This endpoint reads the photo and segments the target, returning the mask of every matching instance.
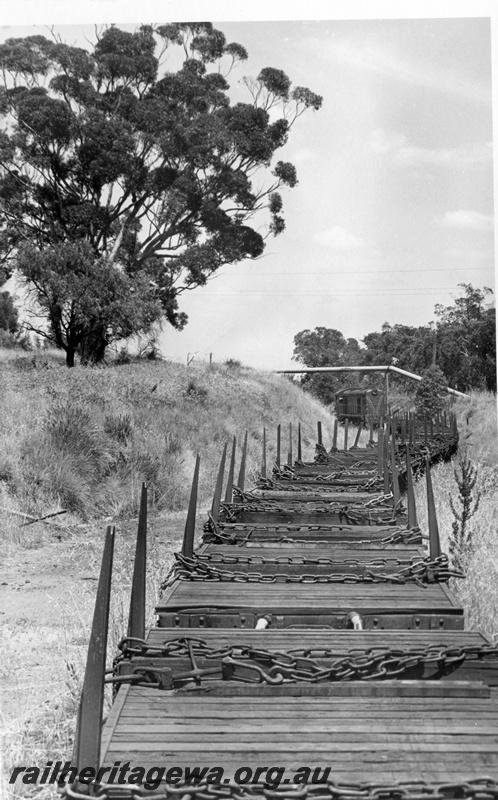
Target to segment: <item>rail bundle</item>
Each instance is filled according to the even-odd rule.
[[[455,418],[443,416],[425,423],[410,417],[385,419],[364,448],[336,428],[330,450],[324,445],[320,423],[315,454],[306,461],[299,426],[295,459],[293,429],[289,426],[287,459],[282,460],[282,429],[278,427],[276,463],[269,468],[264,431],[261,469],[254,486],[246,487],[247,432],[238,465],[235,438],[228,458],[225,444],[210,512],[206,514],[201,546],[194,547],[200,458],[196,463],[182,549],[161,588],[156,627],[145,630],[147,491],[142,491],[128,629],[110,672],[105,669],[114,528],[107,531],[73,760],[78,780],[64,790],[67,796],[189,798],[307,798],[319,800],[391,800],[433,798],[498,798],[498,650],[476,632],[465,631],[463,610],[447,586],[450,579],[460,579],[441,550],[433,493],[430,464],[455,452],[458,439]],[[428,527],[420,528],[414,492],[414,472],[427,482]],[[114,684],[113,706],[101,731],[105,682]]]

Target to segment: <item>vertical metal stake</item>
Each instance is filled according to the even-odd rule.
[[[302,460],[302,440],[301,429],[301,425],[302,424],[298,423],[298,443],[297,458],[300,463]]]
[[[197,454],[192,485],[187,516],[184,533],[182,552],[183,556],[187,558],[192,558],[194,549],[195,524],[196,518],[200,461],[200,456]]]
[[[244,491],[246,466],[247,452],[248,437],[248,433],[246,430],[245,434],[243,447],[240,466],[238,480],[238,487],[240,491]]]
[[[380,427],[378,431],[377,452],[377,471],[380,478],[383,476],[383,452],[384,448],[383,443],[384,433]]]
[[[441,549],[434,497],[432,484],[431,473],[429,458],[426,455],[426,470],[427,492],[428,514],[429,537],[430,559],[433,560],[441,556]]]
[[[138,525],[130,605],[127,635],[131,637],[145,639],[146,592],[146,562],[147,540],[147,491],[146,484],[142,483]]]
[[[408,521],[408,527],[413,528],[418,526],[413,478],[413,474],[411,464],[411,459],[409,446],[407,443],[406,448],[406,465],[407,487],[407,499]]]
[[[232,450],[229,468],[227,483],[225,495],[225,503],[232,503],[233,499],[233,491],[234,477],[235,465],[236,443],[236,438],[234,435],[232,446]]]
[[[321,421],[317,421],[317,440],[319,445],[323,445],[322,432],[322,425]]]
[[[292,423],[289,423],[289,440],[288,461],[288,466],[292,467],[293,461],[293,451],[292,430]]]
[[[335,452],[337,451],[337,446],[338,428],[338,424],[339,424],[337,419],[335,419],[334,423],[333,438],[332,451]]]
[[[227,451],[227,444],[225,443],[220,464],[212,503],[211,512],[214,521],[218,522],[219,518],[220,506],[223,487],[223,483]]]
[[[277,467],[280,467],[281,459],[281,426],[282,425],[278,424],[277,429],[277,444],[276,461]]]
[[[389,494],[390,490],[389,469],[389,428],[390,427],[386,426],[383,439],[383,464],[384,494]]]
[[[353,449],[356,449],[358,447],[358,443],[360,438],[361,432],[362,431],[361,422],[359,422],[359,425],[358,430],[356,434],[353,446]]]
[[[400,493],[399,486],[398,473],[396,459],[396,448],[394,432],[391,438],[391,465],[392,483],[392,487],[394,507],[395,511],[398,506],[400,501]]]
[[[348,448],[348,434],[349,420],[346,416],[344,427],[344,443],[343,448],[344,446],[344,451],[346,452]]]
[[[100,766],[101,740],[104,694],[104,683],[105,675],[112,571],[115,530],[114,525],[106,528],[106,535],[88,651],[84,680],[77,721],[77,735],[73,751],[73,762],[79,771],[84,767],[93,768],[96,772]]]
[[[267,464],[266,441],[266,430],[264,427],[263,432],[262,458],[261,475],[262,479],[267,477]]]
[[[403,444],[406,440],[406,419],[404,415],[401,420],[401,438]]]

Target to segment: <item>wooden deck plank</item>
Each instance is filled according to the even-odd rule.
[[[442,612],[462,615],[462,610],[440,584],[429,585],[425,588],[410,583],[404,585],[356,583],[308,583],[249,583],[180,581],[156,604],[156,612],[169,610],[209,607],[228,608],[264,613],[270,609],[276,613],[292,613],[296,614],[319,613],[349,612],[352,608],[359,613],[387,613],[391,612],[404,613],[430,612],[436,614]]]
[[[268,629],[264,631],[237,628],[231,629],[207,629],[197,632],[182,633],[178,628],[161,628],[155,627],[148,630],[147,641],[151,646],[159,646],[166,642],[187,636],[204,640],[210,647],[219,647],[231,644],[262,646],[268,649],[289,650],[310,648],[317,649],[329,648],[338,655],[343,655],[353,648],[364,649],[375,647],[385,647],[418,649],[431,645],[445,647],[486,644],[486,639],[477,631],[414,630],[345,631],[321,629],[296,630],[288,629]]]
[[[241,548],[229,545],[218,545],[209,543],[202,546],[196,551],[200,557],[206,554],[231,558],[239,557],[252,560],[256,564],[259,560],[277,559],[283,563],[293,560],[297,562],[301,559],[331,559],[335,561],[354,561],[367,562],[371,560],[387,560],[392,561],[401,560],[405,561],[418,560],[425,557],[425,550],[421,547],[405,546],[403,552],[392,554],[388,551],[384,551],[374,547],[364,548],[357,553],[352,553],[349,546],[336,543],[333,547],[317,545],[311,554],[307,547],[297,545],[292,549],[282,549],[282,545],[269,545],[263,548],[260,543]]]

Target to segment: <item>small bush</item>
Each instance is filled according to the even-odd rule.
[[[126,347],[122,347],[117,354],[114,360],[114,365],[122,365],[131,363],[132,358]]]
[[[240,370],[242,366],[242,363],[238,360],[230,358],[225,361],[225,365],[228,369],[235,370]]]
[[[4,330],[0,327],[0,348],[22,350],[27,351],[31,349],[31,346],[29,338],[26,334],[22,335]]]
[[[469,521],[478,510],[481,496],[480,492],[474,493],[474,489],[478,478],[478,471],[474,462],[469,458],[467,453],[463,452],[459,457],[458,468],[453,471],[458,490],[458,494],[455,501],[450,493],[449,498],[450,507],[454,518],[452,525],[452,532],[449,537],[449,550],[454,568],[458,570],[465,568],[465,562],[471,554],[473,547],[472,530],[469,526]]]
[[[187,386],[184,393],[184,397],[203,402],[208,396],[208,391],[205,387],[201,385],[191,378],[188,382]]]
[[[416,394],[416,405],[417,413],[423,415],[432,416],[442,411],[447,405],[447,391],[446,393],[447,382],[443,373],[437,366],[433,365],[423,373],[422,378],[417,387]]]
[[[109,414],[111,415],[106,415],[104,422],[104,430],[110,437],[121,443],[125,444],[131,437],[133,433],[133,424],[130,414],[118,415]]]

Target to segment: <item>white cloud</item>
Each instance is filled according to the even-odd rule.
[[[463,75],[453,71],[440,68],[425,62],[411,62],[387,48],[365,42],[355,42],[350,39],[333,43],[320,41],[317,46],[322,57],[370,74],[375,73],[402,83],[421,87],[455,95],[462,98],[487,105],[491,105],[491,89],[479,82],[470,80]]]
[[[473,210],[458,210],[446,212],[439,222],[442,227],[451,228],[461,228],[469,230],[482,231],[489,231],[493,230],[493,216],[483,214]]]
[[[314,240],[319,244],[338,250],[349,250],[358,249],[364,247],[364,243],[356,236],[340,226],[336,225],[329,229],[320,231],[313,236]]]
[[[402,167],[412,167],[421,165],[459,167],[491,161],[492,156],[492,143],[478,142],[460,145],[453,148],[426,148],[411,144],[407,140],[405,135],[395,132],[387,132],[381,128],[370,133],[369,146],[372,151],[390,157],[392,162]]]

